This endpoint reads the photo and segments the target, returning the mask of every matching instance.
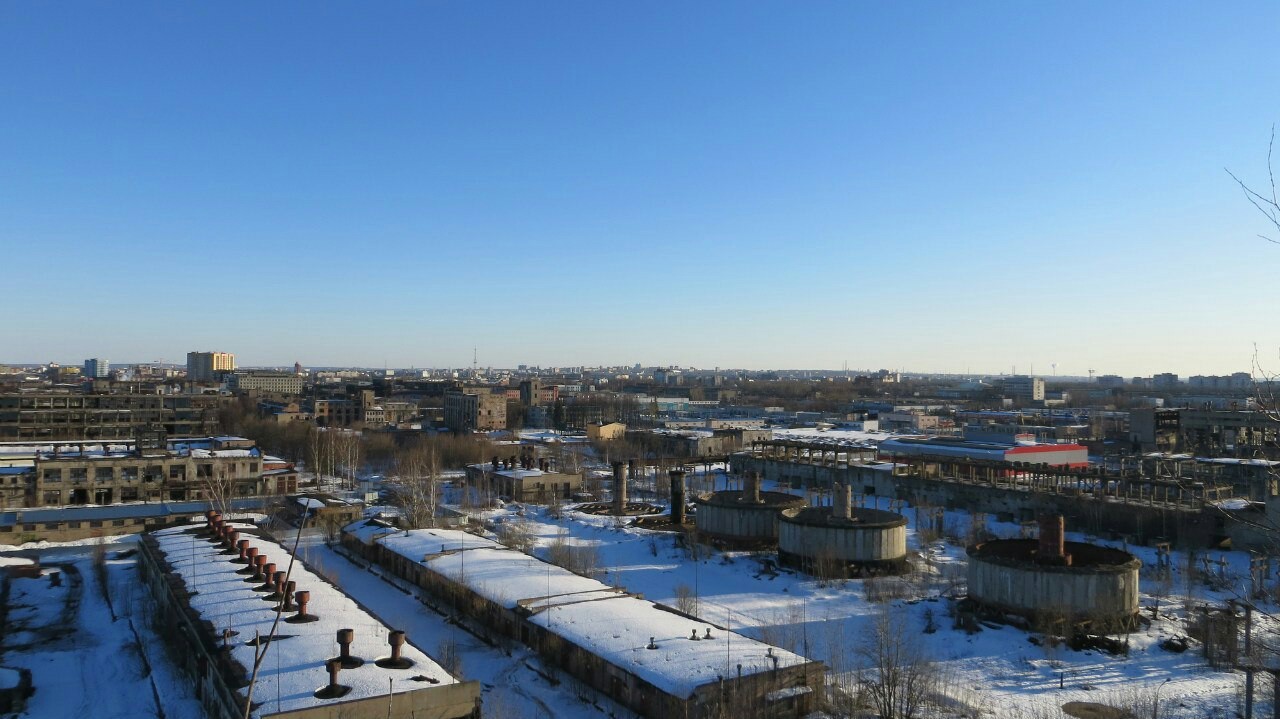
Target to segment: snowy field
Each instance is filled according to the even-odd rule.
[[[10,583],[0,665],[30,670],[35,690],[20,718],[47,719],[66,717],[90,717],[106,719],[133,719],[137,717],[164,717],[168,719],[199,719],[205,716],[188,682],[177,675],[149,621],[149,596],[135,578],[136,564],[132,558],[106,560],[104,570],[109,604],[104,598],[104,585],[94,567],[90,544],[47,546],[41,554],[42,576],[38,579],[11,579]],[[107,545],[108,557],[131,542]],[[58,587],[51,577],[57,574]]]
[[[1185,636],[1183,600],[1187,590],[1183,569],[1186,557],[1174,552],[1172,580],[1163,584],[1152,580],[1156,562],[1154,549],[1128,547],[1144,561],[1142,608],[1149,619],[1155,598],[1147,592],[1161,592],[1159,617],[1129,636],[1128,656],[1037,645],[1038,635],[1014,627],[991,625],[972,635],[952,627],[949,598],[963,592],[965,554],[960,542],[940,539],[922,549],[913,511],[908,506],[909,544],[926,579],[822,581],[784,569],[774,572],[768,554],[724,553],[703,548],[695,561],[674,535],[621,526],[615,519],[567,511],[557,518],[541,507],[513,505],[482,514],[485,521],[494,528],[515,523],[536,539],[535,554],[545,557],[559,544],[593,547],[600,580],[673,606],[693,599],[699,617],[829,664],[836,682],[853,687],[861,661],[860,652],[877,621],[893,621],[896,630],[918,639],[921,654],[933,662],[941,681],[935,701],[951,708],[938,716],[982,716],[994,719],[1061,716],[1060,707],[1067,702],[1096,702],[1132,708],[1141,716],[1150,716],[1158,692],[1160,717],[1234,717],[1242,705],[1243,673],[1210,670],[1196,645],[1182,654],[1160,648],[1164,639]],[[1226,588],[1215,591],[1194,583],[1190,590],[1195,600],[1221,604],[1248,575],[1248,556],[1227,552]],[[962,537],[970,530],[974,518],[959,512],[946,512],[944,533]],[[1020,525],[986,522],[987,530],[1004,537],[1018,537]],[[1270,678],[1258,675],[1256,697],[1271,696]],[[1258,701],[1258,712],[1270,711],[1270,701]],[[1070,541],[1097,541],[1069,533]],[[1264,618],[1259,626],[1275,626]]]

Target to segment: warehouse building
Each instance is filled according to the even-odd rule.
[[[479,683],[460,681],[406,639],[405,633],[389,627],[299,562],[289,567],[289,553],[250,525],[224,522],[215,516],[207,527],[173,528],[147,534],[140,544],[139,574],[156,601],[157,632],[169,641],[168,651],[182,673],[192,682],[208,716],[217,719],[243,718],[252,687],[252,717],[259,719],[415,719],[478,719],[480,711]],[[250,681],[261,637],[272,637],[254,684]]]
[[[642,716],[705,718],[735,714],[757,717],[800,717],[816,710],[825,672],[822,664],[705,622],[485,539],[455,530],[433,529],[402,531],[371,519],[348,526],[343,533],[343,545],[424,589],[479,625],[478,629],[496,639],[517,639],[541,654],[544,659]]]

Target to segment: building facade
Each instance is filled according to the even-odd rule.
[[[233,437],[212,437],[200,439],[145,441],[115,444],[53,443],[34,445],[0,445],[0,503],[5,508],[25,508],[114,504],[136,502],[223,501],[234,498],[280,495],[297,491],[298,473],[291,468],[266,470],[261,452],[251,440]]]
[[[233,354],[222,352],[188,352],[187,357],[187,379],[191,381],[206,382],[217,381],[223,373],[230,372],[235,369],[235,358]]]
[[[83,370],[83,376],[90,378],[104,378],[108,376],[110,372],[110,364],[108,360],[97,358],[85,359]]]
[[[494,394],[482,389],[467,388],[463,390],[447,392],[444,397],[444,412],[445,424],[455,432],[488,431],[505,429],[507,424],[506,415],[506,399],[504,395]]]
[[[254,371],[234,371],[226,376],[227,388],[234,391],[253,391],[273,393],[288,395],[301,395],[304,383],[303,377],[296,374],[284,372]]]
[[[76,394],[52,392],[0,393],[0,441],[19,440],[100,440],[131,439],[139,428],[159,424],[169,436],[208,436],[218,432],[218,410],[222,400],[216,395],[185,394],[177,395],[145,394]]]

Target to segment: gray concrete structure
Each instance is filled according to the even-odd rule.
[[[1066,622],[1095,631],[1125,630],[1131,627],[1138,609],[1140,560],[1128,552],[1084,543],[1062,541],[1060,517],[1057,530],[1041,528],[1041,539],[1012,539],[988,541],[968,548],[968,598],[982,608],[1021,615],[1035,621]]]
[[[744,475],[744,489],[719,491],[708,496],[695,499],[697,510],[695,524],[699,534],[724,543],[743,546],[771,546],[777,542],[778,536],[779,515],[782,510],[803,507],[806,503],[804,498],[783,492],[761,491],[759,476],[752,471]]]
[[[778,545],[780,562],[816,575],[842,577],[852,575],[900,572],[906,570],[906,518],[893,512],[852,507],[849,485],[840,485],[836,489],[833,507],[790,508],[780,512]]]

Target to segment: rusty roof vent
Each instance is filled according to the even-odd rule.
[[[402,656],[402,648],[406,641],[405,631],[397,630],[392,630],[388,636],[388,641],[391,651],[391,656],[376,660],[375,664],[381,668],[390,669],[406,669],[414,665],[412,661]]]
[[[329,674],[329,684],[315,692],[314,697],[322,699],[332,699],[339,698],[347,694],[351,691],[351,687],[338,684],[338,679],[339,673],[342,668],[342,663],[340,659],[331,659],[325,662],[325,666]]]

